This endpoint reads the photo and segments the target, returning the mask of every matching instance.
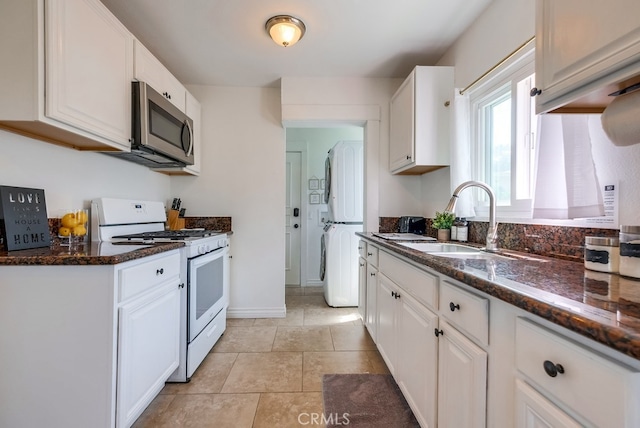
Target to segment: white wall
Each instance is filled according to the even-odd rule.
[[[44,189],[47,208],[47,214],[49,218],[57,217],[63,209],[84,207],[89,208],[91,200],[98,197],[137,198],[152,200],[167,201],[169,197],[169,177],[150,170],[146,167],[99,153],[85,152],[54,145],[8,132],[0,130],[0,185],[6,185]]]
[[[280,117],[280,95],[278,89],[190,86],[189,90],[202,104],[202,174],[197,177],[171,177],[171,195],[181,198],[188,216],[232,216],[233,233],[231,237],[232,261],[229,317],[279,317],[285,315],[284,286],[285,134]]]
[[[286,133],[287,151],[297,151],[303,147],[306,154],[306,165],[302,167],[306,174],[302,179],[302,215],[303,221],[302,225],[306,240],[302,241],[307,243],[302,250],[301,286],[323,285],[319,275],[320,265],[320,242],[323,231],[323,225],[321,221],[321,212],[327,212],[328,208],[326,204],[309,204],[308,194],[312,191],[308,189],[307,180],[313,177],[324,179],[325,162],[328,150],[339,141],[363,141],[363,131],[361,127],[352,126],[340,128],[287,128]]]

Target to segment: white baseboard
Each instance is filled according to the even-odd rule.
[[[286,307],[279,307],[277,308],[227,308],[227,318],[286,318]]]
[[[324,284],[324,282],[320,280],[307,280],[307,283],[302,287],[319,286],[323,286]]]

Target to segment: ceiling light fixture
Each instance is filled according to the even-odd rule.
[[[304,35],[306,30],[305,24],[300,19],[287,15],[278,15],[270,18],[266,23],[265,28],[267,32],[276,44],[284,47],[288,47],[293,45],[299,41]]]

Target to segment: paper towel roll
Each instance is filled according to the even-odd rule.
[[[606,108],[601,116],[601,120],[604,132],[615,145],[620,146],[626,146],[640,143],[640,89],[636,91],[617,96]]]

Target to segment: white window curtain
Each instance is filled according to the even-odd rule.
[[[533,206],[533,218],[544,219],[568,219],[604,216],[603,200],[592,155],[591,142],[588,126],[588,115],[572,114],[568,115],[554,114],[546,114],[538,116],[537,167]]]
[[[451,194],[462,183],[466,181],[472,180],[471,166],[471,162],[470,115],[470,105],[469,96],[460,94],[460,90],[456,88],[455,91],[452,112],[452,128],[450,176],[451,184]],[[473,205],[473,193],[469,189],[460,193],[456,207],[456,216],[466,218],[476,217],[475,211]]]

